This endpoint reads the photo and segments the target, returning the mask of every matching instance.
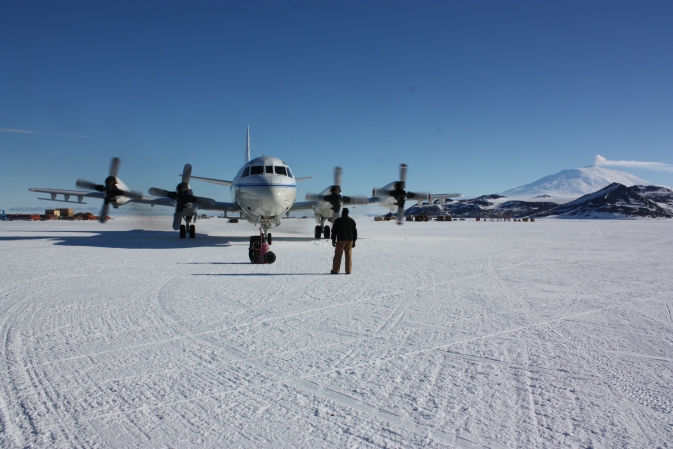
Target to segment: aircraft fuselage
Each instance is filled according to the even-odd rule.
[[[238,204],[245,218],[251,223],[261,224],[264,228],[274,225],[279,225],[282,217],[292,206],[296,198],[297,187],[294,176],[288,165],[278,158],[262,156],[248,162],[240,169],[231,186],[232,200]]]

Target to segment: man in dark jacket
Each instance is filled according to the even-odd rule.
[[[345,251],[345,268],[346,274],[351,274],[352,268],[352,249],[355,245],[357,238],[357,231],[355,221],[349,217],[349,210],[345,207],[342,212],[342,216],[334,221],[332,232],[332,245],[336,248],[333,263],[331,274],[338,274],[340,269],[342,255]]]

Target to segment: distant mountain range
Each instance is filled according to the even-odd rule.
[[[485,195],[477,198],[446,202],[420,206],[415,205],[406,210],[406,215],[417,215],[423,212],[429,216],[448,215],[459,217],[478,217],[503,216],[515,218],[533,217],[582,218],[624,218],[628,217],[673,218],[673,191],[665,187],[653,186],[648,182],[625,172],[591,166],[576,169],[564,170],[556,174],[544,177],[532,183],[497,194]]]

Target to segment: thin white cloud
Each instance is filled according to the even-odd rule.
[[[4,128],[0,128],[0,132],[8,133],[12,133],[31,134],[41,134],[41,132],[28,130],[12,129]]]
[[[595,166],[607,166],[622,167],[642,169],[649,170],[673,172],[673,165],[660,162],[625,161],[624,160],[618,161],[609,160],[600,155],[596,155],[594,163]]]
[[[5,133],[33,134],[45,134],[61,136],[67,137],[84,138],[88,138],[88,136],[75,134],[55,132],[44,132],[29,130],[16,129],[6,128],[0,128],[0,132]]]

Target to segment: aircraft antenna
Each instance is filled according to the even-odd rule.
[[[247,131],[247,141],[246,158],[245,163],[249,162],[250,160],[250,139],[249,126],[248,124]]]

